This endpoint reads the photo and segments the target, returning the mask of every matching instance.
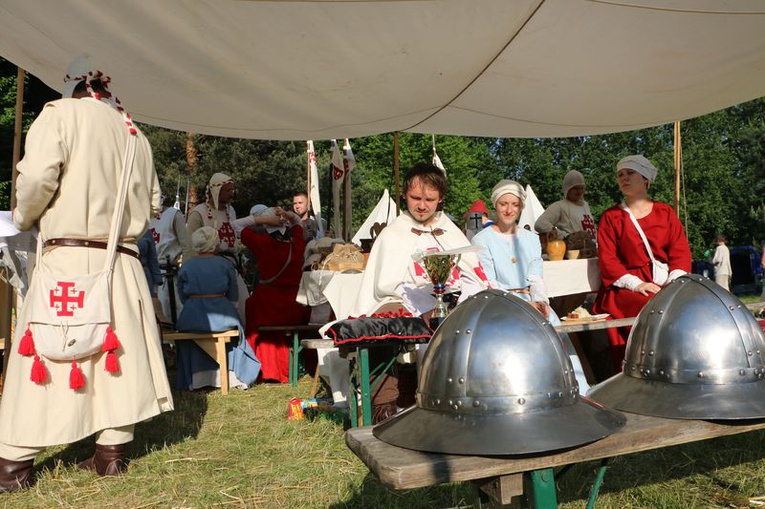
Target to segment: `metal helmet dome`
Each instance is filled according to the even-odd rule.
[[[765,417],[765,336],[751,313],[737,298],[712,281],[698,275],[685,275],[664,288],[646,304],[638,316],[627,343],[623,371],[591,389],[587,395],[606,405],[634,413],[673,418],[704,419],[748,419]]]
[[[608,410],[580,395],[569,357],[552,325],[535,309],[522,299],[497,289],[479,293],[459,305],[440,326],[430,343],[422,364],[416,405],[376,426],[372,432],[377,438],[397,446],[424,451],[459,454],[492,455],[526,454],[573,447],[600,439],[622,427],[627,420],[620,413]]]

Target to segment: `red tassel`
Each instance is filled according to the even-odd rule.
[[[46,368],[44,364],[38,355],[35,355],[32,367],[30,380],[35,383],[42,384],[46,382],[48,377]]]
[[[120,346],[117,336],[112,330],[111,326],[108,326],[107,329],[104,342],[102,348],[102,352],[110,352],[115,350],[119,348]]]
[[[107,353],[105,365],[105,370],[110,373],[117,373],[120,371],[119,362],[116,354],[112,351]]]
[[[75,391],[81,389],[85,384],[85,380],[84,375],[81,369],[77,364],[76,361],[72,361],[72,367],[70,373],[69,384],[70,388]]]
[[[33,339],[32,334],[28,326],[25,332],[19,343],[18,352],[21,356],[30,356],[35,354],[35,348]]]

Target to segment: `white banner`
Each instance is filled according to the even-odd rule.
[[[321,206],[319,190],[319,184],[318,169],[313,141],[308,139],[307,144],[307,154],[309,169],[309,180],[308,185],[310,202],[318,228],[317,238],[321,238],[324,235],[321,217]],[[312,239],[305,239],[308,241]]]
[[[333,225],[335,236],[339,236],[342,232],[342,213],[343,207],[341,207],[341,189],[343,184],[345,171],[344,169],[343,158],[336,140],[332,138],[331,143],[331,162],[332,182],[333,204]]]

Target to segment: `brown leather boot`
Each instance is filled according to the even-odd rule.
[[[13,492],[31,487],[33,483],[32,470],[33,460],[17,461],[7,460],[0,457],[0,492]]]
[[[124,444],[116,445],[104,445],[96,444],[96,449],[95,453],[92,457],[77,464],[77,467],[83,470],[93,470],[101,476],[108,476],[119,475],[123,473],[127,470],[127,465],[124,459]]]

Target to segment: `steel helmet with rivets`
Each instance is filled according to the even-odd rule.
[[[423,361],[415,405],[377,425],[372,431],[377,438],[397,446],[418,450],[443,453],[481,455],[507,455],[535,453],[568,448],[595,441],[611,434],[623,426],[626,420],[622,414],[605,408],[580,396],[568,353],[552,325],[529,303],[511,294],[498,290],[486,290],[475,295],[459,305],[440,326],[431,341]]]
[[[639,314],[628,339],[622,372],[595,386],[588,392],[588,396],[611,407],[634,413],[671,418],[700,419],[751,419],[765,417],[765,336],[751,312],[733,295],[715,283],[699,275],[684,275],[664,288],[649,301]]]

